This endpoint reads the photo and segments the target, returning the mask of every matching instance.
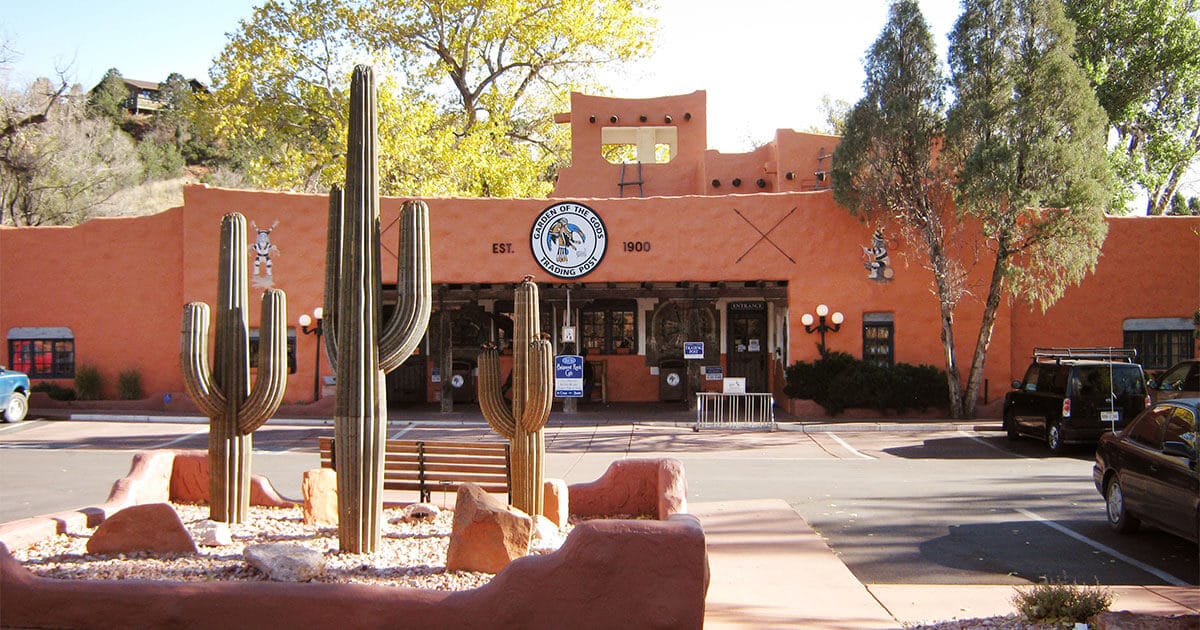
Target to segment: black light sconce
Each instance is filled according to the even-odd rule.
[[[718,188],[722,185],[719,179],[713,179],[711,183],[712,187],[714,188]]]
[[[617,115],[613,115],[609,117],[610,123],[614,123],[614,124],[618,122],[619,118]]]
[[[734,178],[731,183],[734,187],[738,187],[740,186],[742,182],[740,178]]]
[[[765,188],[767,184],[766,180],[764,179],[760,178],[756,180],[756,185],[760,188]]]
[[[819,332],[820,336],[820,341],[818,345],[818,350],[821,356],[825,356],[827,352],[825,342],[826,332],[837,332],[844,320],[844,315],[840,312],[834,312],[830,317],[829,306],[820,303],[816,308],[817,317],[816,321],[811,313],[806,313],[802,316],[801,321],[807,333]],[[827,316],[831,320],[832,324],[827,323]]]

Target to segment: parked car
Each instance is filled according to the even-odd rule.
[[[1150,404],[1142,367],[1133,361],[1137,351],[1106,348],[1036,348],[1033,359],[1022,380],[1012,382],[1013,390],[1006,394],[1003,409],[1003,424],[1010,440],[1030,436],[1044,440],[1052,453],[1060,453],[1068,443],[1095,443],[1104,433],[1118,430]]]
[[[30,381],[26,374],[0,366],[0,416],[6,422],[20,422],[25,418],[28,410],[28,397],[30,390]]]
[[[1120,533],[1133,533],[1142,522],[1200,544],[1200,479],[1197,475],[1197,417],[1200,398],[1184,398],[1155,404],[1137,417],[1123,431],[1102,436],[1097,449],[1093,475],[1095,485],[1106,501],[1107,520],[1111,528]]]
[[[1176,364],[1164,372],[1158,377],[1147,382],[1147,386],[1153,402],[1188,397],[1200,397],[1200,359],[1187,359]]]

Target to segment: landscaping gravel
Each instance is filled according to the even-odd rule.
[[[454,511],[442,510],[432,522],[400,522],[402,509],[386,509],[380,549],[371,555],[338,552],[337,528],[304,525],[300,508],[273,508],[251,507],[248,523],[230,525],[233,544],[213,547],[200,546],[198,554],[152,554],[88,555],[86,545],[91,531],[62,535],[11,551],[14,557],[33,573],[41,577],[67,579],[151,579],[185,581],[239,580],[264,581],[269,578],[243,560],[243,548],[258,543],[284,543],[300,545],[322,552],[326,557],[326,569],[313,581],[389,585],[438,590],[465,590],[479,587],[491,580],[493,574],[467,571],[445,571],[445,560]],[[196,530],[209,519],[208,506],[173,505],[195,540],[201,539]]]

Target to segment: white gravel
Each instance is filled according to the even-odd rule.
[[[338,552],[337,528],[304,525],[300,508],[274,508],[252,507],[247,524],[230,525],[233,541],[231,545],[199,548],[199,554],[153,554],[89,555],[85,547],[91,531],[57,536],[30,546],[11,550],[14,557],[33,573],[41,577],[67,579],[154,579],[184,581],[240,580],[264,581],[268,578],[243,559],[243,548],[250,544],[276,542],[302,545],[324,553],[327,559],[324,574],[313,581],[389,585],[438,590],[465,590],[479,587],[491,580],[492,573],[445,570],[445,560],[454,511],[442,510],[432,522],[400,523],[401,509],[386,509],[380,551],[369,555]],[[208,519],[208,506],[176,505],[174,507],[195,539],[200,540],[196,529]]]

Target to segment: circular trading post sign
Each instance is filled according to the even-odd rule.
[[[563,202],[552,205],[539,214],[531,231],[531,248],[534,258],[542,269],[554,276],[568,279],[580,277],[589,273],[599,265],[605,253],[607,238],[604,222],[591,208],[575,202]]]

